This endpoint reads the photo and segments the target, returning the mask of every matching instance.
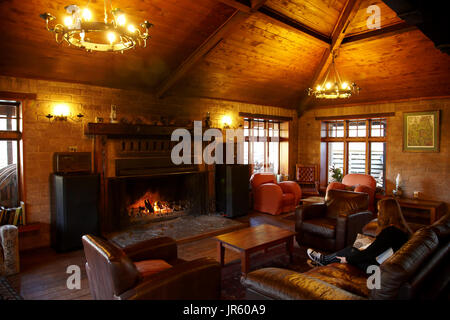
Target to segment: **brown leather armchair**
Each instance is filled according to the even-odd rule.
[[[91,293],[94,299],[102,300],[121,299],[167,300],[176,299],[202,300],[207,299],[219,299],[221,290],[221,276],[220,265],[216,260],[209,258],[202,258],[187,262],[177,258],[177,243],[172,239],[164,237],[149,240],[121,249],[109,241],[90,235],[84,235],[82,239],[86,260],[86,269]]]
[[[362,229],[373,217],[372,213],[367,210],[368,206],[368,195],[363,193],[339,190],[329,190],[326,195],[325,204],[314,204],[299,207],[296,211],[296,239],[299,245],[307,245],[315,248],[334,252],[353,244],[357,235]]]

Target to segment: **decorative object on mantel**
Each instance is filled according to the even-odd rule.
[[[414,112],[403,113],[403,151],[410,152],[439,152],[439,110],[434,111]]]
[[[138,46],[146,47],[147,39],[151,38],[148,32],[149,28],[153,26],[150,22],[146,21],[140,24],[143,31],[131,24],[126,25],[127,20],[123,11],[118,8],[112,8],[111,1],[108,9],[107,0],[104,0],[104,21],[92,21],[93,17],[92,13],[89,9],[90,0],[85,7],[81,8],[76,5],[69,5],[64,8],[69,15],[64,18],[64,24],[57,23],[51,27],[49,22],[56,21],[56,17],[47,12],[40,15],[46,22],[46,26],[47,30],[54,33],[56,42],[60,44],[65,40],[71,46],[77,48],[84,49],[89,52],[95,51],[110,52],[122,52]]]
[[[403,192],[400,186],[401,182],[402,182],[400,173],[398,173],[396,179],[396,187],[393,191],[394,198],[395,197],[401,197],[403,193]]]
[[[360,89],[354,82],[350,84],[346,81],[342,81],[338,72],[335,65],[335,59],[338,55],[334,52],[333,52],[331,65],[329,67],[322,83],[317,85],[315,89],[312,88],[308,88],[308,95],[313,95],[317,98],[331,99],[344,98],[349,98],[353,94],[359,94]],[[331,78],[330,72],[333,71],[334,79],[333,77],[334,83],[331,82],[327,79]]]
[[[111,107],[110,117],[110,121],[111,123],[115,123],[119,122],[117,120],[117,106],[112,104]]]

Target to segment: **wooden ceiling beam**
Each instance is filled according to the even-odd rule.
[[[341,44],[342,47],[349,44],[353,44],[356,42],[360,43],[361,42],[376,40],[406,32],[418,29],[416,28],[418,27],[412,26],[405,22],[401,22],[379,29],[377,29],[362,33],[345,37]]]
[[[211,35],[184,61],[177,68],[162,84],[156,91],[156,96],[161,99],[171,87],[179,80],[199,61],[213,49],[229,34],[235,30],[251,15],[245,11],[236,10],[230,18],[224,23]]]
[[[248,17],[256,12],[261,7],[262,7],[267,0],[248,0],[244,1],[230,0],[219,0],[222,2],[235,8],[236,10],[230,18],[224,23],[210,36],[176,69],[172,75],[168,77],[156,91],[156,96],[161,99],[171,87],[180,79],[200,60],[204,57],[212,50],[229,34],[238,28]]]
[[[306,25],[279,12],[269,7],[264,5],[265,0],[253,0],[250,6],[249,1],[240,0],[242,1],[234,0],[217,0],[232,7],[238,10],[249,13],[254,13],[256,10],[262,16],[269,19],[273,24],[286,28],[290,29],[296,32],[300,31],[301,33],[306,34],[328,45],[331,43],[331,39],[327,36],[311,28]]]
[[[360,0],[348,0],[338,19],[338,20],[333,30],[331,38],[331,44],[325,51],[314,75],[310,83],[311,83],[310,87],[313,87],[317,81],[322,78],[332,62],[333,52],[339,48],[341,44],[344,39],[347,29],[352,20],[355,16],[359,8],[362,1]],[[310,105],[312,97],[308,95],[301,100],[297,109],[299,117],[303,114],[303,112],[307,110]]]

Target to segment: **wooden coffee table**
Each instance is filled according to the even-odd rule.
[[[215,237],[217,241],[217,248],[218,256],[221,266],[224,266],[225,248],[227,248],[239,252],[241,256],[241,269],[244,276],[249,272],[250,263],[249,262],[250,254],[260,250],[266,250],[269,248],[282,243],[286,243],[286,247],[290,257],[291,263],[293,257],[294,237],[296,233],[289,230],[265,224],[243,229]]]

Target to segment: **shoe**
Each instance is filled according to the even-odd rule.
[[[310,259],[314,262],[322,266],[323,265],[323,256],[321,253],[309,248],[308,250],[307,248],[307,254]]]

